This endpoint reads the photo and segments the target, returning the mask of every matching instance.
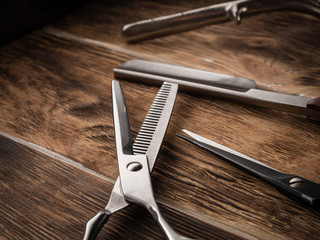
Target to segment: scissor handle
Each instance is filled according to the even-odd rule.
[[[310,209],[310,210],[320,216],[320,185],[316,183],[295,175],[287,175],[279,178],[273,178],[278,180],[274,185],[278,190],[294,200],[298,201]]]
[[[262,1],[250,0],[237,0],[213,5],[184,12],[141,21],[125,25],[122,30],[122,36],[125,41],[130,43],[137,42],[186,31],[213,24],[224,22],[230,20],[234,20],[239,24],[242,16],[246,13],[255,13],[280,10],[291,10],[305,13],[320,17],[320,10],[319,6],[311,1],[303,0],[266,0]]]
[[[85,232],[84,240],[94,240],[103,226],[107,221],[111,215],[112,213],[109,211],[104,209],[100,211],[97,214],[87,222]]]

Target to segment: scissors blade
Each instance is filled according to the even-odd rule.
[[[127,154],[132,155],[133,155],[133,151],[131,138],[129,122],[127,112],[125,101],[121,86],[119,82],[120,81],[114,80],[112,82],[112,98],[113,112],[114,126],[117,154],[119,156]]]
[[[178,87],[177,84],[165,83],[163,85],[160,89],[144,121],[134,144],[134,151],[132,151],[132,147],[129,124],[124,97],[119,81],[112,81],[112,90],[113,108],[117,153],[118,157],[121,156],[130,155],[134,152],[135,154],[145,154],[148,158],[148,165],[151,172],[154,165],[172,112]],[[120,180],[120,177],[118,177],[111,193],[107,206],[87,222],[85,233],[84,240],[91,240],[96,238],[100,230],[107,221],[111,214],[120,210],[131,204],[125,200],[122,187]],[[152,141],[148,141],[151,137]]]
[[[186,133],[192,137],[192,138],[184,136],[178,134],[178,136],[221,157],[229,162],[255,176],[269,183],[275,187],[282,193],[305,206],[318,215],[320,215],[320,185],[296,175],[282,173],[282,172],[256,160],[238,152],[200,136],[187,130],[182,130]]]
[[[178,89],[178,84],[172,83],[164,82],[153,102],[147,115],[143,123],[133,144],[133,148],[134,154],[143,154],[147,155],[150,171],[152,171],[155,162],[157,157],[170,119],[174,105]]]
[[[190,131],[184,129],[181,130],[193,138],[191,138],[178,134],[178,136],[186,140],[219,156],[223,158],[233,164],[252,174],[265,180],[267,180],[273,177],[279,177],[285,175],[285,174],[276,169],[269,166],[257,160],[240,153],[208,139],[194,133]]]
[[[119,82],[113,79],[112,84],[112,97],[113,111],[114,127],[116,144],[117,154],[118,158],[127,155],[133,155],[132,143],[131,139],[129,122],[126,107],[125,101],[121,86]],[[93,217],[87,222],[84,236],[83,240],[94,240],[103,226],[107,221],[111,215],[111,214],[124,208],[129,205],[124,196],[121,186],[120,178],[118,177],[115,183],[112,191],[107,205],[104,209],[100,211]]]

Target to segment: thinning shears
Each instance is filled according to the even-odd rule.
[[[112,99],[115,137],[119,170],[120,175],[117,180],[112,191],[109,201],[106,207],[95,216],[87,222],[84,240],[95,239],[103,225],[106,223],[111,214],[126,207],[131,203],[137,204],[145,207],[159,224],[166,236],[170,240],[186,240],[191,239],[182,236],[173,230],[163,217],[154,198],[150,174],[153,168],[167,128],[174,104],[178,88],[178,84],[164,82],[151,106],[133,145],[131,139],[129,123],[124,96],[119,82],[113,79],[112,84]]]
[[[320,185],[296,175],[284,173],[261,162],[222,145],[189,131],[184,129],[183,131],[191,137],[176,134],[180,137],[216,155],[251,174],[267,182],[272,185],[282,193],[294,200],[302,204],[318,215],[320,215]]]

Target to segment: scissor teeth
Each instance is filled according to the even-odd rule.
[[[167,98],[169,94],[165,93],[163,93],[159,94],[158,96],[156,96],[155,100],[157,101],[159,99]]]
[[[144,124],[143,127],[144,127],[143,130],[146,130],[154,132],[157,127],[156,125],[148,125]],[[139,133],[138,134],[139,136]]]
[[[156,113],[161,114],[163,111],[163,109],[155,106],[152,106],[149,112],[150,113],[151,112],[152,113]]]
[[[157,115],[148,115],[145,119],[153,121],[159,122],[160,117]]]
[[[155,98],[156,102],[158,100],[166,100],[166,97],[169,95],[162,94],[160,95],[159,95]]]
[[[148,118],[146,118],[143,125],[146,125],[157,126],[159,120],[155,120]]]
[[[167,87],[171,88],[171,84],[167,82],[164,82],[161,88],[167,88]]]
[[[160,91],[169,91],[171,88],[171,86],[166,86],[165,88],[161,88]]]
[[[154,132],[155,132],[158,126],[161,117],[168,100],[168,98],[171,92],[171,86],[173,86],[169,83],[164,83],[160,89],[154,101],[151,106],[149,111],[145,119],[135,140],[133,144],[134,155],[135,154],[145,154],[147,151],[154,136]]]
[[[170,86],[169,89],[167,85],[165,88],[161,88],[159,91],[159,92],[166,91],[170,91],[170,87],[171,88]]]
[[[146,124],[144,123],[141,128],[141,129],[145,129],[153,131],[157,128],[156,127],[155,125]]]
[[[149,118],[147,119],[146,117],[145,121],[148,123],[152,123],[151,124],[157,125],[159,121],[158,119],[153,119]]]
[[[149,143],[147,144],[141,144],[136,143],[136,145],[135,143],[133,147],[134,151],[136,149],[147,149],[149,147]]]
[[[139,132],[136,138],[152,138],[153,134],[153,133],[148,132],[150,133]]]
[[[166,101],[161,99],[157,99],[156,103],[161,104],[165,104],[166,102]]]
[[[140,141],[135,141],[134,143],[134,147],[148,147],[148,143]]]
[[[159,117],[155,116],[151,116],[149,113],[145,119],[149,119],[159,121]]]
[[[142,128],[142,126],[138,134],[138,135],[143,134],[154,134],[154,128],[152,129],[146,128]]]
[[[144,139],[144,140],[140,138],[137,137],[134,142],[134,146],[136,144],[148,144],[152,141],[149,139]]]
[[[149,145],[144,145],[146,146],[135,146],[133,147],[133,151],[134,153],[139,152],[146,152],[148,149]]]
[[[137,145],[134,145],[133,148],[134,152],[136,152],[136,150],[147,150],[149,146],[149,144],[145,145],[139,145],[141,146]]]
[[[149,121],[145,121],[143,125],[146,126],[155,127],[156,128],[158,122],[157,121],[155,125],[154,122]]]
[[[156,127],[158,122],[157,121],[153,121],[150,120],[146,121],[146,123],[147,127],[149,123],[149,126],[155,126]]]
[[[164,108],[165,103],[161,103],[157,101],[156,101],[151,105],[154,106],[159,106],[160,107],[161,105],[161,108]]]
[[[150,142],[152,140],[152,136],[137,136],[136,139],[136,141],[141,142],[145,142],[143,143],[147,142]]]
[[[162,106],[156,105],[155,103],[153,104],[152,105],[149,111],[149,112],[152,111],[156,110],[157,111],[161,111],[162,112],[164,108]]]
[[[152,107],[157,107],[163,109],[165,104],[163,103],[161,103],[157,101],[158,102],[154,102],[152,105]]]
[[[165,96],[161,95],[160,95],[155,98],[155,102],[161,101],[165,101],[167,99],[165,98],[166,94]]]
[[[161,90],[160,90],[158,95],[156,96],[167,94],[165,95],[169,95],[170,91],[170,90],[163,89]]]
[[[134,155],[141,154],[145,154],[147,152],[145,151],[136,151],[135,150]]]
[[[164,93],[170,92],[171,88],[170,87],[168,88],[163,88],[160,90],[160,94],[164,92],[166,92]]]
[[[141,150],[148,149],[148,146],[150,145],[136,145],[132,148],[135,150]]]
[[[160,102],[160,100],[155,100],[157,101],[154,101],[151,107],[155,105],[165,105],[166,102],[164,101]]]
[[[171,91],[165,91],[167,90],[163,91],[160,91],[158,95],[157,95],[155,99],[159,98],[160,97],[168,96],[170,92]]]
[[[143,125],[140,130],[141,132],[141,130],[150,131],[154,132],[154,131],[156,128],[156,126],[149,126]]]
[[[157,108],[159,107],[152,106],[149,112],[150,113],[159,114],[160,116],[163,111],[163,109],[161,108]]]
[[[153,113],[149,112],[148,116],[150,116],[158,119],[162,116],[161,115],[160,113]]]
[[[139,140],[137,141],[146,142],[151,142],[152,138],[152,137],[138,136],[136,137],[136,141]]]
[[[133,145],[135,146],[133,147],[148,147],[149,141],[148,142],[144,141],[135,140]]]
[[[154,133],[155,132],[149,131],[142,131],[140,130],[137,136],[151,136],[152,137]]]
[[[148,139],[152,139],[153,135],[154,134],[146,133],[147,134],[141,133],[142,134],[139,133],[137,137],[138,138],[139,136],[139,139],[144,138]]]

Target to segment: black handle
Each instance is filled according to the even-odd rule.
[[[292,175],[288,175],[285,177],[280,178],[274,182],[275,187],[281,192],[296,201],[303,204],[315,213],[320,216],[320,185],[318,184],[303,178],[299,176]]]

